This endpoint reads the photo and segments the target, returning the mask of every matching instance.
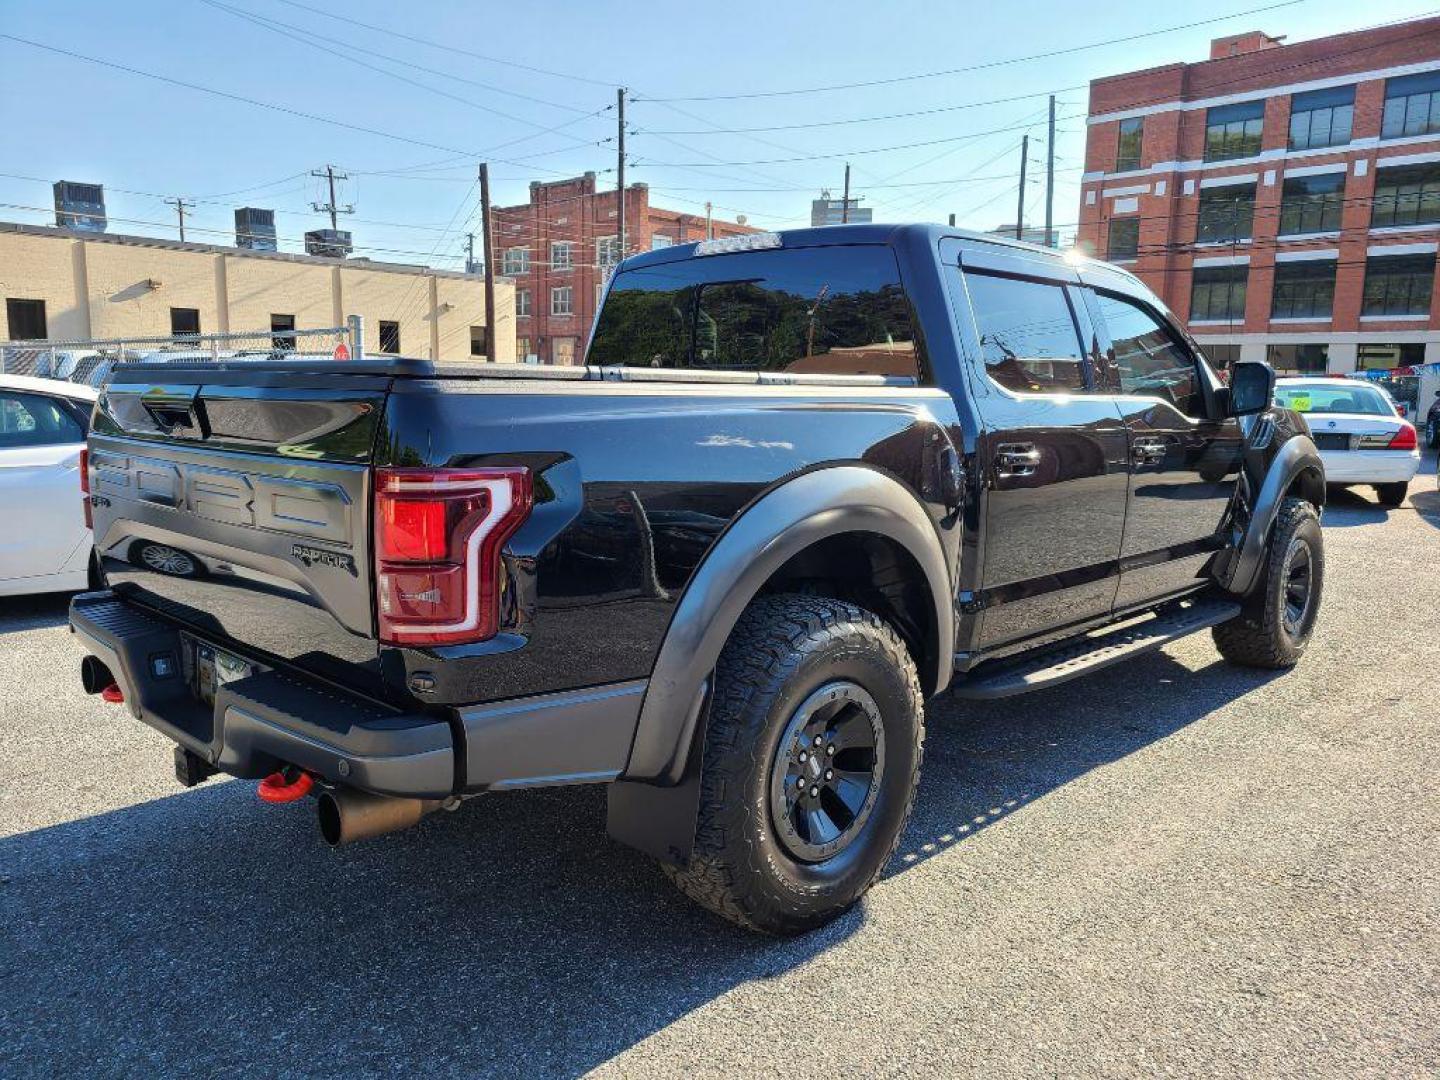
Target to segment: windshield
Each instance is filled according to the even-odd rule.
[[[1356,414],[1389,417],[1395,415],[1384,394],[1375,388],[1351,382],[1337,382],[1330,384],[1279,385],[1276,390],[1277,405],[1303,413],[1338,414]]]

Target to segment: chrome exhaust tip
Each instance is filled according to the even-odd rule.
[[[382,835],[415,825],[425,816],[442,807],[444,800],[425,800],[378,795],[348,788],[323,791],[318,798],[317,817],[322,837],[330,846],[339,846],[359,840]]]

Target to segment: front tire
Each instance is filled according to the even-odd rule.
[[[1322,596],[1324,571],[1323,543],[1319,520],[1314,507],[1304,499],[1288,498],[1283,502],[1274,527],[1261,580],[1244,603],[1240,616],[1213,628],[1212,635],[1221,655],[1234,664],[1278,670],[1291,667],[1299,661],[1311,639]]]
[[[1435,419],[1427,419],[1425,427],[1425,437],[1427,448],[1434,450],[1440,448],[1440,422]]]
[[[665,868],[680,889],[704,907],[748,929],[789,936],[823,925],[853,905],[876,880],[897,846],[912,807],[922,755],[923,699],[914,662],[896,631],[877,616],[850,603],[827,598],[786,595],[758,599],[742,616],[718,661],[706,735],[695,846],[687,866]]]
[[[1377,496],[1381,504],[1389,508],[1396,508],[1402,505],[1408,493],[1408,483],[1402,482],[1374,485]]]

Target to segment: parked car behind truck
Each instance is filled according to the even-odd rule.
[[[1297,662],[1311,639],[1323,588],[1323,465],[1300,416],[1272,405],[1273,372],[1242,362],[1225,388],[1157,299],[1129,273],[1026,245],[939,228],[857,226],[749,236],[656,251],[625,260],[610,284],[583,367],[441,366],[421,361],[222,363],[167,371],[121,368],[98,405],[90,458],[90,496],[107,588],[76,599],[70,623],[87,652],[83,679],[174,740],[183,783],[217,770],[255,779],[270,800],[316,795],[322,833],[334,843],[391,830],[471,795],[537,785],[606,783],[610,834],[658,857],[686,894],[731,920],[770,933],[799,933],[841,913],[873,884],[903,832],[920,768],[925,699],[946,691],[982,699],[1048,687],[1207,628],[1231,661],[1280,669]],[[226,564],[226,574],[164,575],[136,556],[150,542]]]

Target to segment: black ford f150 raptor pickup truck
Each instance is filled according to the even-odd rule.
[[[190,785],[217,771],[255,779],[271,801],[316,796],[322,833],[332,844],[389,831],[474,794],[540,785],[606,783],[610,834],[659,858],[686,894],[739,924],[774,933],[802,932],[843,912],[874,882],[902,835],[920,770],[924,701],[941,692],[988,699],[1050,686],[1209,627],[1223,656],[1242,664],[1285,668],[1306,650],[1322,595],[1324,468],[1301,417],[1273,406],[1271,369],[1241,362],[1225,386],[1155,296],[1130,274],[1100,263],[948,228],[853,226],[748,236],[660,250],[625,259],[611,281],[582,366],[441,365],[410,359],[119,367],[96,407],[85,477],[104,589],[75,597],[69,622],[86,651],[83,681],[175,741],[177,776]]]

